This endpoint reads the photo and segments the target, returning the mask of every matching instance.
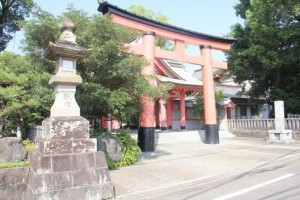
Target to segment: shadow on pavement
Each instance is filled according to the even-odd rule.
[[[157,149],[156,151],[152,152],[143,152],[140,157],[140,159],[145,160],[151,160],[156,159],[163,156],[169,155],[173,154],[171,153],[163,150],[159,150]]]

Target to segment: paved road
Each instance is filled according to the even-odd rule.
[[[269,193],[263,194],[260,189],[266,190],[270,186],[274,186],[278,183],[282,183],[287,180],[291,181],[298,173],[292,163],[300,159],[300,140],[290,144],[266,144],[265,140],[258,138],[221,137],[221,143],[218,145],[209,145],[201,143],[201,133],[194,131],[163,133],[159,134],[156,151],[152,152],[143,153],[139,162],[134,165],[110,171],[110,175],[115,188],[117,200],[160,200],[209,199],[224,198],[241,199],[241,196],[246,199],[255,199],[252,195],[259,191],[261,195],[266,196],[275,194],[278,191],[289,188],[280,187],[275,189],[271,188]],[[297,184],[297,181],[292,184]]]
[[[218,180],[214,180],[209,183],[195,185],[187,187],[174,191],[169,191],[142,198],[144,199],[179,200],[202,200],[200,199],[225,200],[229,199],[232,200],[251,200],[255,199],[266,200],[282,199],[287,200],[300,200],[300,153],[298,153],[293,155],[285,157],[283,159],[258,168],[252,169],[243,173],[229,177],[225,177]]]

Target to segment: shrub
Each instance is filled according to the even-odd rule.
[[[32,150],[36,149],[36,147],[35,143],[31,141],[28,139],[24,140],[23,139],[22,143],[27,152],[31,151]]]
[[[107,164],[109,169],[113,169],[126,166],[131,165],[137,162],[141,151],[138,145],[137,146],[137,141],[131,137],[129,133],[131,131],[128,129],[122,129],[115,133],[109,133],[111,132],[102,133],[99,135],[97,136],[104,135],[105,135],[109,137],[117,136],[121,141],[123,145],[121,160],[117,162],[113,161],[108,155],[106,158]]]
[[[115,169],[118,167],[117,163],[119,163],[114,161],[108,156],[106,156],[106,158],[108,169]]]
[[[132,138],[129,133],[130,130],[128,129],[121,129],[119,133],[117,133],[117,135],[120,139],[122,141],[124,148],[123,146],[122,156],[121,160],[117,163],[117,166],[120,167],[131,165],[137,162],[138,160],[139,155],[141,152],[141,150],[137,144],[137,141]]]
[[[91,138],[96,138],[103,135],[104,134],[110,134],[110,133],[106,131],[108,130],[102,127],[97,127],[99,128],[91,128],[89,132],[90,139]]]

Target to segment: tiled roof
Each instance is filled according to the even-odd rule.
[[[176,85],[195,86],[199,86],[199,87],[203,85],[203,82],[195,78],[185,70],[185,68],[184,64],[176,61],[170,60],[160,59],[160,63],[162,63],[167,69],[170,72],[176,76],[176,79],[175,77],[171,77],[167,75],[159,75],[157,74],[155,75],[157,79],[161,82],[168,83],[172,83]]]

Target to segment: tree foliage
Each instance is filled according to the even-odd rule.
[[[260,0],[240,0],[239,4],[235,6],[236,14],[245,20],[244,25],[238,24],[234,25],[232,29],[231,35],[237,39],[229,52],[228,57],[229,68],[236,81],[242,85],[247,80],[251,85],[251,89],[244,92],[253,97],[264,96],[270,102],[277,100],[284,100],[288,112],[295,112],[300,113],[300,56],[299,58],[300,50],[300,1],[296,0],[270,0],[266,1]]]
[[[9,135],[20,126],[26,128],[31,126],[43,119],[49,116],[49,111],[54,99],[52,92],[54,90],[48,85],[48,81],[54,72],[56,63],[45,59],[43,55],[48,45],[49,41],[55,42],[58,40],[60,33],[58,25],[62,20],[67,18],[72,20],[76,25],[77,42],[82,46],[88,48],[93,48],[92,54],[87,58],[77,63],[77,71],[83,79],[83,83],[77,88],[76,97],[77,101],[81,108],[81,114],[87,118],[96,118],[104,115],[111,114],[119,120],[125,122],[138,113],[140,109],[140,97],[146,95],[153,98],[164,95],[169,88],[168,85],[157,87],[150,86],[147,80],[140,73],[141,67],[148,64],[143,58],[130,54],[124,44],[132,41],[141,36],[140,33],[130,31],[113,23],[110,17],[101,15],[89,16],[84,11],[75,9],[71,6],[60,16],[55,16],[45,11],[36,6],[32,14],[32,18],[28,21],[21,23],[24,30],[23,50],[26,55],[18,55],[7,52],[0,53],[0,136]]]
[[[33,0],[0,0],[0,52],[4,50],[6,47],[8,42],[13,38],[12,34],[20,30],[20,26],[19,22],[25,20],[25,17],[28,17],[31,10],[34,6]]]
[[[153,20],[158,21],[158,22],[167,24],[168,22],[168,18],[160,12],[156,12],[150,9],[146,8],[142,6],[137,5],[133,5],[129,7],[129,11],[137,15]],[[171,50],[173,47],[174,46],[172,42],[164,38],[161,38],[157,37],[156,40],[156,46],[166,50]]]
[[[150,9],[146,8],[142,6],[134,5],[133,5],[129,7],[129,11],[133,13],[150,19],[158,21],[162,23],[166,23],[168,22],[168,18],[160,12],[156,12]]]
[[[0,127],[1,125],[0,134],[0,138],[2,136],[11,134],[13,130],[15,131],[18,126],[26,128],[29,126],[34,124],[45,117],[49,115],[49,105],[53,102],[52,93],[49,87],[47,87],[50,76],[49,74],[39,69],[38,63],[34,65],[30,58],[26,56],[17,55],[9,52],[3,52],[0,56]]]
[[[195,101],[192,107],[193,109],[193,113],[194,113],[196,117],[200,118],[201,122],[202,121],[206,120],[204,118],[205,114],[204,113],[204,100],[203,93],[202,91],[198,93],[197,94],[195,97]],[[224,98],[223,91],[215,89],[215,94],[216,104]]]
[[[37,10],[33,15],[33,19],[27,22],[24,26],[25,33],[24,48],[25,52],[30,55],[33,59],[43,64],[43,69],[47,71],[53,71],[55,63],[45,60],[42,55],[48,45],[49,41],[55,42],[59,37],[59,31],[58,24],[65,18],[71,19],[76,25],[77,43],[84,47],[93,49],[92,54],[81,62],[77,62],[77,71],[83,79],[83,83],[78,88],[76,94],[76,98],[81,110],[82,115],[88,118],[93,118],[111,114],[121,121],[125,122],[139,111],[140,107],[140,97],[143,95],[149,95],[153,97],[166,91],[165,89],[160,89],[151,87],[146,79],[140,73],[141,67],[147,64],[143,58],[128,53],[127,48],[122,44],[130,42],[140,36],[140,33],[130,31],[112,22],[110,16],[103,16],[99,15],[89,16],[84,11],[75,9],[71,6],[60,16],[56,17],[42,10]]]

